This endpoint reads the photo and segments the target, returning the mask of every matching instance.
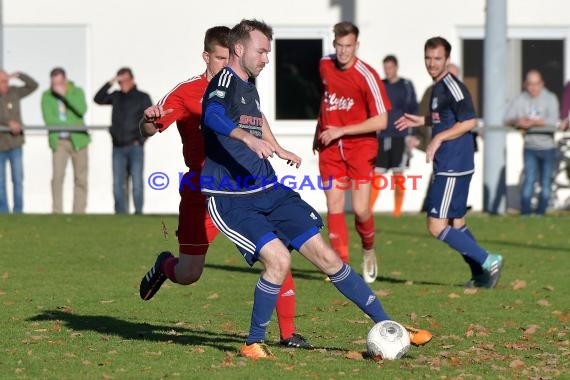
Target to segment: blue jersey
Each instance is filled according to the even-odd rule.
[[[392,107],[388,114],[387,128],[379,133],[379,137],[404,137],[410,134],[412,130],[398,131],[395,126],[395,121],[402,117],[404,113],[414,114],[418,114],[418,105],[415,92],[413,85],[408,79],[400,78],[397,82],[393,83],[385,79],[383,80],[384,86]]]
[[[432,136],[449,129],[458,122],[476,118],[476,115],[471,97],[465,85],[449,72],[440,80],[433,85],[430,106],[430,110],[432,121]],[[471,133],[467,133],[455,139],[443,142],[435,154],[434,161],[434,171],[435,175],[456,176],[474,173],[474,143]]]
[[[235,126],[244,130],[258,138],[262,139],[262,115],[260,108],[259,96],[256,87],[251,83],[244,81],[227,66],[217,74],[210,82],[204,94],[202,105],[203,109],[202,124],[206,157],[200,183],[202,192],[207,195],[245,195],[269,189],[277,180],[274,170],[268,160],[260,158],[242,142],[222,133],[216,132],[216,126],[208,124],[205,117],[209,107],[221,107],[223,113]]]

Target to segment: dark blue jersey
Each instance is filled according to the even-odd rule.
[[[397,82],[392,83],[387,80],[383,80],[384,86],[392,107],[388,114],[387,128],[380,132],[379,136],[383,138],[386,137],[404,137],[410,134],[412,130],[398,131],[395,126],[395,121],[402,117],[404,113],[414,114],[418,114],[418,105],[415,92],[413,85],[408,79],[400,78]]]
[[[462,122],[467,120],[477,118],[473,105],[471,97],[465,85],[449,72],[433,86],[430,104],[430,109],[433,126],[432,136],[449,129],[458,122]],[[434,173],[437,175],[456,176],[474,173],[474,144],[472,135],[469,132],[455,139],[443,142],[435,154],[434,161]]]
[[[207,195],[245,195],[265,190],[271,188],[271,184],[276,182],[275,172],[268,160],[260,158],[242,142],[229,136],[228,124],[243,129],[258,138],[262,139],[262,125],[263,121],[257,89],[253,84],[243,80],[227,66],[217,74],[210,82],[204,94],[202,105],[203,109],[202,123],[206,158],[204,167],[202,171],[201,184],[202,192]]]

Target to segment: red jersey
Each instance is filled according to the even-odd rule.
[[[165,110],[172,109],[173,111],[159,119],[154,123],[159,127],[159,131],[162,132],[168,128],[175,120],[183,143],[183,154],[185,163],[190,169],[190,171],[200,171],[204,165],[205,155],[204,145],[202,133],[200,127],[202,112],[202,98],[208,83],[205,73],[201,75],[193,77],[186,81],[180,83],[176,86],[157,103]]]
[[[369,65],[357,58],[353,65],[345,70],[340,70],[336,65],[336,55],[332,55],[321,58],[319,66],[320,76],[324,91],[318,120],[321,132],[326,126],[339,127],[361,123],[370,118],[388,112],[391,108],[391,104],[388,98],[383,84],[377,72]],[[361,137],[376,137],[375,131],[367,135],[343,136],[343,140]]]

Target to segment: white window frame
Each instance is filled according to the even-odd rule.
[[[256,85],[260,96],[262,111],[269,122],[274,133],[282,135],[313,135],[316,120],[276,120],[276,67],[274,51],[275,51],[275,40],[280,39],[322,39],[323,43],[323,55],[334,53],[333,43],[334,37],[330,25],[325,26],[301,27],[273,27],[274,37],[272,43],[272,52],[269,59],[269,65],[261,72],[256,81]]]

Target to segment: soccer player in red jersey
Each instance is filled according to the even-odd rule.
[[[352,208],[355,214],[355,227],[361,239],[363,252],[363,278],[368,283],[373,283],[377,276],[377,264],[374,247],[375,232],[374,221],[370,206],[371,181],[377,153],[377,140],[376,133],[386,128],[388,112],[391,106],[380,77],[374,69],[356,56],[359,31],[357,26],[349,22],[340,22],[334,26],[334,46],[336,54],[321,58],[319,70],[324,90],[313,147],[319,151],[319,168],[325,190],[328,211],[327,220],[331,245],[345,263],[349,262],[348,241],[348,232],[344,210],[346,189],[351,189]]]
[[[156,104],[146,109],[141,124],[141,133],[146,136],[151,136],[157,132],[163,132],[175,121],[182,139],[184,160],[189,169],[182,179],[180,191],[179,222],[177,233],[180,257],[175,257],[169,252],[164,252],[159,255],[154,265],[143,278],[140,285],[140,295],[143,300],[150,300],[167,278],[178,284],[188,285],[198,281],[204,269],[205,257],[210,244],[219,233],[208,214],[206,197],[200,193],[200,177],[205,158],[204,144],[200,125],[202,113],[202,97],[209,82],[229,61],[228,40],[229,28],[221,25],[208,29],[205,35],[203,58],[206,64],[206,72],[177,85]],[[295,287],[290,271],[280,290],[276,308],[282,345],[299,348],[314,348],[300,334],[296,333],[294,322],[295,306]]]

